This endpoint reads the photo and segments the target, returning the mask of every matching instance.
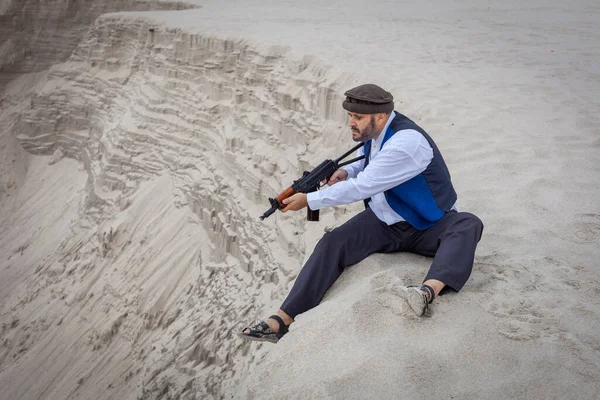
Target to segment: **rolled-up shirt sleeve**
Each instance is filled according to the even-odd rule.
[[[354,177],[350,178],[351,174],[350,170],[348,179],[321,190],[307,194],[307,198],[310,209],[317,210],[325,207],[346,204],[362,200],[390,189],[411,179],[425,170],[433,158],[433,151],[425,137],[415,130],[404,130],[395,134],[372,159],[367,166]],[[354,162],[352,166],[354,172]]]

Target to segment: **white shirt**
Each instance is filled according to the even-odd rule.
[[[369,162],[365,169],[364,164],[364,159],[343,167],[348,173],[348,179],[314,192],[308,193],[307,198],[310,209],[317,210],[325,207],[346,204],[362,200],[371,197],[369,206],[379,219],[389,225],[405,220],[391,208],[385,199],[384,192],[411,179],[424,171],[433,158],[433,150],[426,138],[418,131],[410,129],[400,131],[392,136],[386,143],[382,150],[381,147],[385,133],[395,116],[392,111],[385,126],[376,139],[371,142]],[[357,150],[357,156],[364,155],[364,146]]]

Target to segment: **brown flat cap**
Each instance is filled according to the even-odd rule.
[[[343,103],[343,108],[348,111],[363,114],[388,113],[394,110],[393,95],[380,87],[374,84],[363,84],[345,92],[346,99]]]

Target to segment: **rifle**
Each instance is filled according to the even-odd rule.
[[[344,166],[364,158],[364,155],[345,162],[339,162],[343,159],[363,145],[363,143],[360,143],[340,157],[335,160],[325,160],[310,172],[305,171],[300,179],[294,181],[292,185],[273,198],[268,198],[271,206],[259,219],[263,220],[275,212],[276,210],[284,208],[282,201],[296,193],[309,193],[318,190],[321,186],[321,182],[330,178],[336,170]],[[307,206],[307,221],[319,221],[319,210],[312,210]]]

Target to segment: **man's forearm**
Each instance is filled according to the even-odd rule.
[[[308,206],[313,210],[318,210],[325,207],[349,204],[364,199],[363,194],[359,192],[354,183],[354,179],[350,179],[345,181],[339,182],[334,185],[318,191],[307,194]]]

